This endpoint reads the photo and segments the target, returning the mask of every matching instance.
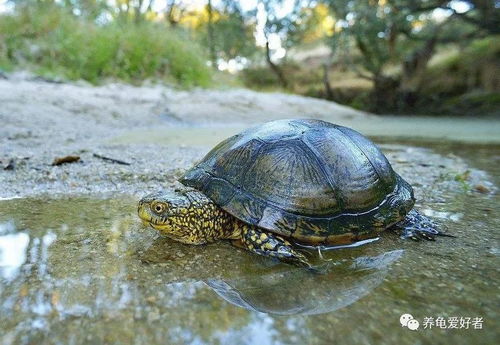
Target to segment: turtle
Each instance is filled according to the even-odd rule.
[[[183,243],[198,245],[224,240],[231,240],[233,244],[257,254],[278,259],[284,262],[307,268],[313,267],[301,250],[304,246],[315,247],[346,245],[377,237],[386,229],[394,229],[404,238],[435,240],[436,236],[443,235],[434,222],[414,209],[415,199],[411,185],[395,172],[388,160],[376,145],[361,134],[350,128],[315,119],[292,119],[272,121],[250,128],[219,143],[198,163],[186,172],[179,181],[184,187],[173,191],[160,191],[145,196],[139,201],[138,214],[143,222],[170,238]]]

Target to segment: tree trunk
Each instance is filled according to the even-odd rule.
[[[283,88],[287,88],[288,86],[288,82],[283,73],[283,72],[280,67],[271,60],[271,55],[270,51],[269,42],[267,39],[265,48],[266,54],[266,60],[268,64],[271,69],[276,75],[277,76],[279,81]]]
[[[371,108],[370,110],[376,113],[381,113],[389,111],[394,111],[397,105],[397,92],[399,84],[399,80],[380,74],[376,74],[373,79],[373,89],[371,93]]]
[[[326,99],[331,100],[333,100],[334,97],[329,78],[329,70],[331,66],[331,63],[332,62],[328,61],[323,64],[323,81],[325,92]]]
[[[436,34],[431,38],[425,42],[424,46],[413,52],[403,63],[403,67],[401,83],[399,88],[400,100],[403,108],[412,107],[417,103],[420,90],[427,66],[434,53],[437,40],[437,31]]]
[[[135,9],[135,14],[134,12],[135,18],[135,23],[138,24],[142,21],[142,16],[141,9],[144,0],[139,0],[137,7]]]
[[[167,3],[167,9],[165,18],[172,27],[175,27],[178,23],[176,19],[174,17],[174,12],[176,4],[176,0],[173,0]]]
[[[208,0],[207,8],[208,16],[207,30],[208,42],[209,49],[210,59],[214,68],[217,68],[216,54],[215,49],[215,44],[213,26],[213,11],[212,4],[211,0]]]
[[[153,4],[155,0],[150,0],[147,7],[146,12],[147,13],[151,12],[152,10]]]

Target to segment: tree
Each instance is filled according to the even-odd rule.
[[[449,1],[437,0],[417,0],[413,1],[399,0],[329,0],[328,3],[337,21],[337,32],[334,40],[330,40],[333,49],[338,51],[340,48],[332,45],[343,44],[342,49],[351,53],[351,68],[357,72],[359,76],[374,82],[371,97],[372,110],[376,112],[412,107],[418,98],[422,77],[425,73],[428,63],[434,54],[437,43],[444,41],[458,41],[457,31],[447,32],[446,27],[453,23],[455,19],[474,18],[465,13],[481,10],[472,6],[466,11],[458,12]],[[488,25],[470,30],[470,26],[464,26],[458,31],[468,38],[478,37],[478,31],[487,31],[492,28]],[[431,15],[435,9],[445,10],[447,15],[438,22]],[[400,73],[388,72],[388,66],[400,65]]]
[[[212,64],[212,66],[216,67],[217,65],[217,59],[215,49],[215,42],[213,28],[213,9],[211,0],[208,0],[207,7],[208,18],[207,25],[207,39],[209,50],[210,57]]]
[[[301,43],[308,34],[312,34],[318,25],[318,12],[313,10],[318,8],[317,1],[305,0],[296,0],[287,2],[287,8],[289,5],[289,12],[283,13],[284,0],[260,0],[259,3],[265,14],[266,18],[263,29],[265,41],[265,55],[267,64],[277,77],[281,85],[286,88],[289,86],[289,82],[279,64],[273,61],[270,43],[271,36],[275,35],[280,38],[281,46],[285,49],[285,53],[298,44]]]
[[[181,19],[185,13],[187,9],[186,8],[179,0],[167,0],[166,5],[165,11],[165,15],[164,16],[166,20],[172,27],[176,27]]]
[[[221,59],[226,61],[240,57],[249,57],[253,55],[255,51],[255,40],[253,36],[254,26],[252,22],[248,19],[249,16],[243,12],[239,3],[229,0],[223,0],[214,8],[210,1],[205,8],[203,13],[197,15],[198,21],[193,27],[208,50],[213,66],[217,67],[217,61]]]

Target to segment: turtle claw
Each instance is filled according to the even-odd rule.
[[[321,269],[316,267],[310,266],[305,268],[307,269],[306,270],[311,273],[321,275],[323,275],[327,273],[327,270],[325,269]]]
[[[318,255],[321,260],[324,261],[328,262],[334,260],[332,259],[328,259],[324,258],[324,256],[322,254],[321,250],[321,246],[319,246],[317,247],[318,253]]]
[[[424,240],[435,241],[436,233],[430,231],[419,229],[407,227],[402,229],[400,236],[403,239],[408,239],[408,238],[413,240],[416,241]]]
[[[296,266],[305,268],[311,271],[315,270],[305,255],[294,248],[293,245],[284,238],[273,233],[262,230],[254,226],[243,225],[242,233],[239,245],[240,246],[257,254],[278,259],[283,262],[291,264]]]
[[[416,241],[425,240],[431,241],[435,241],[437,236],[457,237],[450,234],[443,232],[439,230],[437,224],[429,218],[420,214],[415,210],[411,210],[403,221],[396,223],[394,227],[399,234],[401,238],[405,239],[409,238]]]

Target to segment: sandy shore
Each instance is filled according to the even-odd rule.
[[[95,87],[82,83],[51,83],[20,75],[0,80],[0,198],[6,198],[45,194],[114,193],[118,191],[135,193],[173,184],[182,171],[199,159],[217,142],[251,125],[282,118],[316,118],[352,127],[367,135],[397,138],[425,138],[433,140],[449,137],[469,141],[499,142],[500,123],[467,119],[463,120],[440,119],[438,124],[413,118],[380,117],[358,111],[332,102],[293,95],[274,93],[261,93],[244,89],[228,90],[199,90],[181,91],[159,85],[137,87],[121,84],[111,84]],[[79,162],[52,167],[54,159],[68,155],[80,156]],[[98,156],[113,158],[130,164],[123,165],[104,160]],[[425,154],[410,160],[426,159]]]

